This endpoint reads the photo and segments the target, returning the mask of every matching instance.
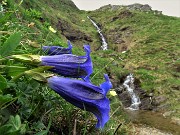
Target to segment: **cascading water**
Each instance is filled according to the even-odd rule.
[[[125,81],[124,81],[123,85],[127,90],[131,98],[131,102],[132,102],[130,106],[129,108],[128,106],[128,109],[135,110],[139,110],[139,105],[141,102],[139,97],[135,94],[133,90],[134,90],[134,81],[133,74],[131,74],[127,76]]]
[[[88,20],[89,18],[92,23],[96,28],[101,38],[102,42],[102,46],[100,47],[104,50],[107,50],[108,45],[106,41],[106,40],[101,32],[101,30],[95,22],[88,16],[87,15]]]

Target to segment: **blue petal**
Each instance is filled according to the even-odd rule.
[[[44,46],[42,47],[43,51],[49,55],[55,55],[68,54],[72,54],[72,46],[69,40],[68,42],[68,48],[66,48],[58,46]]]
[[[90,55],[90,46],[88,45],[84,45],[84,48],[86,52],[86,55],[84,56],[80,56],[69,54],[58,55],[50,56],[41,56],[41,64],[44,65],[50,66],[54,66],[54,69],[53,67],[52,71],[66,77],[82,78],[86,81],[88,82],[89,81],[89,77],[93,71],[93,67]]]
[[[55,76],[48,79],[48,83],[51,88],[59,94],[66,100],[76,106],[80,108],[91,112],[97,117],[98,121],[96,127],[99,128],[103,128],[105,124],[109,119],[110,103],[105,94],[104,95],[104,90],[99,87],[94,85],[90,83],[79,80],[64,78]]]
[[[104,95],[106,95],[110,88],[111,90],[112,86],[112,83],[111,83],[109,78],[107,74],[104,74],[104,77],[106,81],[100,85],[100,86],[104,93]]]

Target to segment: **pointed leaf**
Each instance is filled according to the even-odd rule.
[[[38,72],[34,72],[30,70],[28,71],[27,71],[24,73],[30,76],[34,79],[41,82],[47,82],[47,80],[42,74]]]
[[[0,55],[4,57],[5,56],[11,55],[9,54],[13,51],[14,51],[19,44],[21,40],[21,33],[19,32],[17,32],[13,34],[4,42],[3,46],[0,51]]]
[[[25,54],[21,55],[12,55],[11,58],[12,58],[19,61],[24,62],[26,62],[34,64],[40,63],[40,56],[38,55],[32,55]]]
[[[7,86],[7,82],[5,78],[1,75],[0,76],[0,89],[2,90],[6,88]]]
[[[18,75],[24,72],[25,71],[27,71],[27,67],[17,66],[8,66],[7,68],[6,66],[6,71],[8,75],[9,76],[13,76],[13,77]]]
[[[18,131],[21,127],[21,120],[19,115],[16,115],[14,119],[14,125]]]

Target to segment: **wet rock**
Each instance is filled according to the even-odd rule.
[[[161,95],[156,97],[155,98],[156,104],[159,105],[167,100],[167,98],[165,96]]]
[[[139,106],[141,110],[154,110],[152,109],[156,106],[153,106],[153,101],[154,103],[152,96],[153,98],[152,94],[150,97],[149,94],[144,91],[146,90],[142,90],[139,86],[139,85],[136,84],[135,87],[135,91],[140,98],[141,102],[140,106]]]
[[[154,104],[155,101],[154,100],[152,92],[151,94],[146,93],[144,89],[143,91],[140,87],[140,82],[139,80],[135,78],[134,85],[134,93],[138,96],[139,96],[141,103],[139,107],[142,110],[152,110],[156,108],[156,104]],[[124,81],[126,77],[127,76],[123,76],[123,78],[122,76],[118,82],[116,83],[119,83],[115,85],[117,86],[115,89],[122,103],[125,108],[129,107],[131,104],[131,98],[129,94],[125,88],[123,86]]]
[[[131,105],[131,98],[128,92],[127,91],[123,91],[120,95],[119,93],[119,98],[121,101],[124,107],[127,108]]]

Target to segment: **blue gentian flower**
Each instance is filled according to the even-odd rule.
[[[49,55],[55,55],[68,54],[72,54],[72,43],[71,45],[70,41],[68,41],[68,48],[66,48],[58,46],[43,46],[42,48],[45,53]]]
[[[99,128],[103,128],[105,124],[109,119],[110,106],[110,102],[106,96],[106,94],[112,87],[112,85],[107,74],[104,75],[106,81],[100,85],[100,87],[94,85],[89,82],[87,82],[80,80],[75,79],[65,78],[54,76],[48,79],[48,84],[50,88],[51,88],[62,97],[67,101],[76,106],[84,110],[91,112],[96,116],[98,121],[96,127]]]
[[[81,78],[85,80],[85,81],[89,81],[89,78],[91,74],[93,71],[93,67],[90,55],[90,46],[88,45],[84,45],[84,50],[86,51],[86,55],[84,56],[79,56],[71,54],[56,55],[52,56],[40,56],[41,64],[42,65],[48,66],[52,66],[55,67],[50,70],[56,73],[66,77]]]

